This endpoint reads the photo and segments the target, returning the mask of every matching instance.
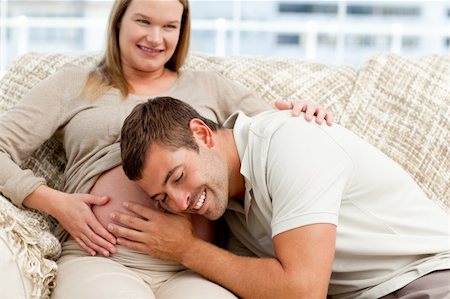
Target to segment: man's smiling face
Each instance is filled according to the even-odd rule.
[[[178,214],[183,213],[199,214],[211,220],[215,220],[224,214],[228,203],[228,187],[229,181],[226,162],[216,153],[215,147],[209,148],[200,144],[199,154],[194,150],[183,148],[177,150],[155,143],[151,147],[147,153],[142,174],[142,178],[135,182],[156,202],[158,206],[169,212]]]

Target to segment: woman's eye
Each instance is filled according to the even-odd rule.
[[[146,24],[150,24],[148,23],[150,22],[144,19],[140,19],[136,20],[138,23]]]
[[[174,25],[166,25],[165,27],[169,29],[175,29],[178,28]]]

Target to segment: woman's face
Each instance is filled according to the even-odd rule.
[[[131,2],[124,14],[119,25],[119,42],[122,65],[125,76],[138,73],[148,73],[161,71],[166,63],[172,56],[176,48],[179,39],[182,15],[183,11],[183,5],[177,0],[154,0],[148,1],[136,0]]]

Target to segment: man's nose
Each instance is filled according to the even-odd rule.
[[[177,209],[177,210],[182,212],[187,210],[189,208],[191,197],[191,193],[184,190],[174,190],[173,193],[174,202]]]

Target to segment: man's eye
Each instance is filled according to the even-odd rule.
[[[162,201],[155,200],[154,202],[154,206],[157,210],[161,211],[166,212],[166,210],[163,206],[161,202]]]
[[[159,203],[160,202],[165,202],[167,198],[167,194],[159,194],[150,198],[153,200],[154,200],[154,201]]]
[[[175,181],[176,183],[180,182],[184,175],[184,173],[181,173],[177,179]]]

